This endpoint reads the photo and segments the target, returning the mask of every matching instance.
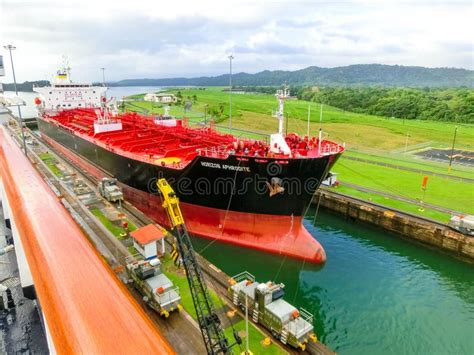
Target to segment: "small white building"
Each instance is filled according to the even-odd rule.
[[[133,245],[136,250],[146,259],[144,260],[152,259],[157,257],[157,241],[161,239],[161,255],[164,255],[165,251],[164,239],[166,235],[163,229],[153,224],[151,224],[144,227],[138,229],[130,233],[133,240]]]
[[[149,101],[161,103],[175,103],[177,102],[177,98],[174,94],[164,93],[149,93],[145,95],[144,99],[145,101]]]
[[[322,185],[325,186],[333,187],[334,186],[337,184],[337,173],[335,173],[329,172],[325,180],[322,181]]]

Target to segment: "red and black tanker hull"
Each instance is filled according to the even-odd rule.
[[[316,189],[331,167],[337,159],[338,155],[330,155],[317,158],[291,159],[268,159],[230,156],[226,159],[198,156],[183,169],[175,169],[135,160],[111,151],[92,142],[49,121],[39,118],[38,125],[43,137],[69,158],[97,177],[102,177],[105,173],[116,177],[123,185],[126,199],[160,224],[167,225],[168,221],[163,211],[156,187],[157,178],[165,177],[179,196],[184,217],[189,231],[194,235],[233,244],[319,263],[325,262],[325,253],[321,246],[302,225],[302,219]],[[270,190],[274,183],[283,187],[284,191],[271,196]]]

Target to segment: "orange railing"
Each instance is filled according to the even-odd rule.
[[[151,321],[86,238],[76,223],[22,153],[3,125],[0,129],[0,175],[13,219],[21,241],[32,276],[35,288],[56,353],[64,354],[78,353],[89,354],[137,354],[146,353],[165,354],[174,353],[172,348],[154,326]]]

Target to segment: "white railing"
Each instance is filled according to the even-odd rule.
[[[244,271],[232,277],[232,279],[236,281],[237,283],[242,281],[247,280],[254,282],[256,277],[247,271]]]
[[[300,316],[306,321],[311,324],[313,324],[313,316],[310,312],[305,309],[301,307],[299,310]]]
[[[171,303],[176,302],[180,300],[179,288],[176,286],[165,290],[160,294],[155,293],[155,296],[157,300],[161,307],[165,307]]]
[[[201,156],[211,157],[220,158],[224,158],[228,157],[229,153],[228,147],[224,146],[219,146],[215,147],[212,147],[200,148],[195,151]]]
[[[340,145],[333,143],[327,144],[329,143],[324,144],[324,142],[321,146],[320,154],[325,155],[335,154],[340,152],[341,148]]]

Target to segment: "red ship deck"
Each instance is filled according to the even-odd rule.
[[[171,127],[156,124],[154,116],[145,116],[134,113],[119,114],[114,120],[122,123],[122,130],[99,133],[94,133],[94,123],[97,123],[98,113],[95,109],[74,109],[44,114],[43,118],[57,123],[64,128],[100,146],[116,153],[130,158],[148,163],[181,169],[191,162],[198,155],[211,156],[217,158],[225,159],[231,154],[263,158],[270,158],[289,159],[288,155],[271,153],[267,142],[244,139],[238,139],[232,135],[220,133],[209,127],[193,128],[182,125],[182,121],[178,121],[179,125]],[[285,138],[292,151],[292,156],[299,158],[316,158],[323,155],[338,153],[344,149],[336,143],[326,141],[321,142],[321,152],[318,148],[317,138],[301,138],[295,134],[290,134]]]

